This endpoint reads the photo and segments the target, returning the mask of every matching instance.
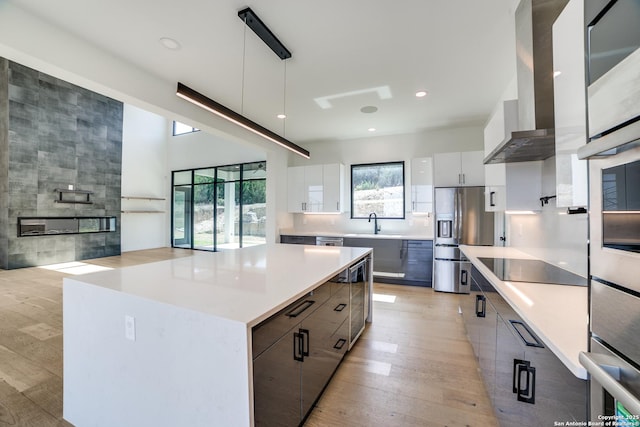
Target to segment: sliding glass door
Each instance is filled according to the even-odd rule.
[[[266,162],[251,163],[173,172],[173,188],[174,192],[172,218],[173,218],[172,237],[173,246],[214,251],[220,249],[233,249],[266,243]]]

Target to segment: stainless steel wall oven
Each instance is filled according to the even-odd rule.
[[[589,143],[579,150],[579,157],[589,159],[589,200],[590,352],[580,354],[580,360],[590,374],[590,416],[592,422],[620,426],[640,426],[640,284],[640,13],[640,0],[585,0],[585,35],[587,39],[587,84]]]

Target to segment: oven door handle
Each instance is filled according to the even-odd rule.
[[[621,368],[615,365],[615,359],[610,356],[584,352],[580,352],[579,357],[580,363],[585,367],[591,378],[595,380],[617,400],[621,402],[632,414],[640,414],[640,401],[613,376],[620,373]]]

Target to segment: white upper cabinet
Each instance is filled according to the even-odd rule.
[[[343,204],[344,198],[343,180],[344,174],[344,165],[340,164],[325,164],[323,167],[323,185],[324,189],[323,198],[323,212],[343,212],[344,208]]]
[[[587,183],[587,161],[577,159],[577,149],[586,143],[586,124],[585,111],[586,107],[585,92],[584,33],[583,34],[584,5],[582,0],[570,0],[553,25],[554,102],[556,150],[556,184],[557,200],[557,207],[586,206],[588,190]]]
[[[518,126],[518,100],[507,100],[499,103],[484,130],[484,154],[486,158],[493,150],[509,137],[513,131],[516,131]],[[496,212],[503,211],[507,208],[506,204],[507,200],[506,187],[506,164],[503,163],[499,164],[487,164],[484,169],[485,177],[485,210]]]
[[[493,150],[509,137],[513,131],[516,131],[518,126],[518,100],[507,100],[499,103],[484,130],[484,154],[486,158]]]
[[[540,210],[540,203],[542,180],[542,161],[534,161],[530,162],[506,163],[485,165],[485,211],[525,211]],[[500,103],[495,110],[484,130],[485,150],[485,156],[489,154],[518,128],[518,100],[508,100]]]
[[[436,187],[467,186],[484,186],[484,166],[483,162],[484,156],[483,150],[466,152],[438,153],[434,155],[434,182]]]
[[[343,212],[343,188],[344,166],[340,164],[328,164],[324,165],[296,166],[288,168],[287,185],[288,211],[292,213],[317,212]]]
[[[307,200],[306,195],[304,182],[305,176],[305,166],[299,166],[295,167],[289,167],[287,171],[287,196],[288,212],[304,212],[305,204]]]
[[[412,159],[411,164],[411,194],[412,204],[411,209],[413,213],[433,213],[433,159],[430,157]]]

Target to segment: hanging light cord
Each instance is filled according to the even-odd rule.
[[[241,114],[244,114],[244,96],[245,76],[245,72],[246,50],[246,36],[247,22],[247,18],[245,14],[244,20],[245,26],[244,24],[243,39],[243,50],[242,69],[241,92]]]
[[[284,60],[284,71],[283,92],[283,113],[281,113],[285,116],[283,120],[283,137],[285,137],[286,133],[286,123],[287,119],[286,112],[286,100],[287,96],[286,92],[287,86],[287,60]]]

